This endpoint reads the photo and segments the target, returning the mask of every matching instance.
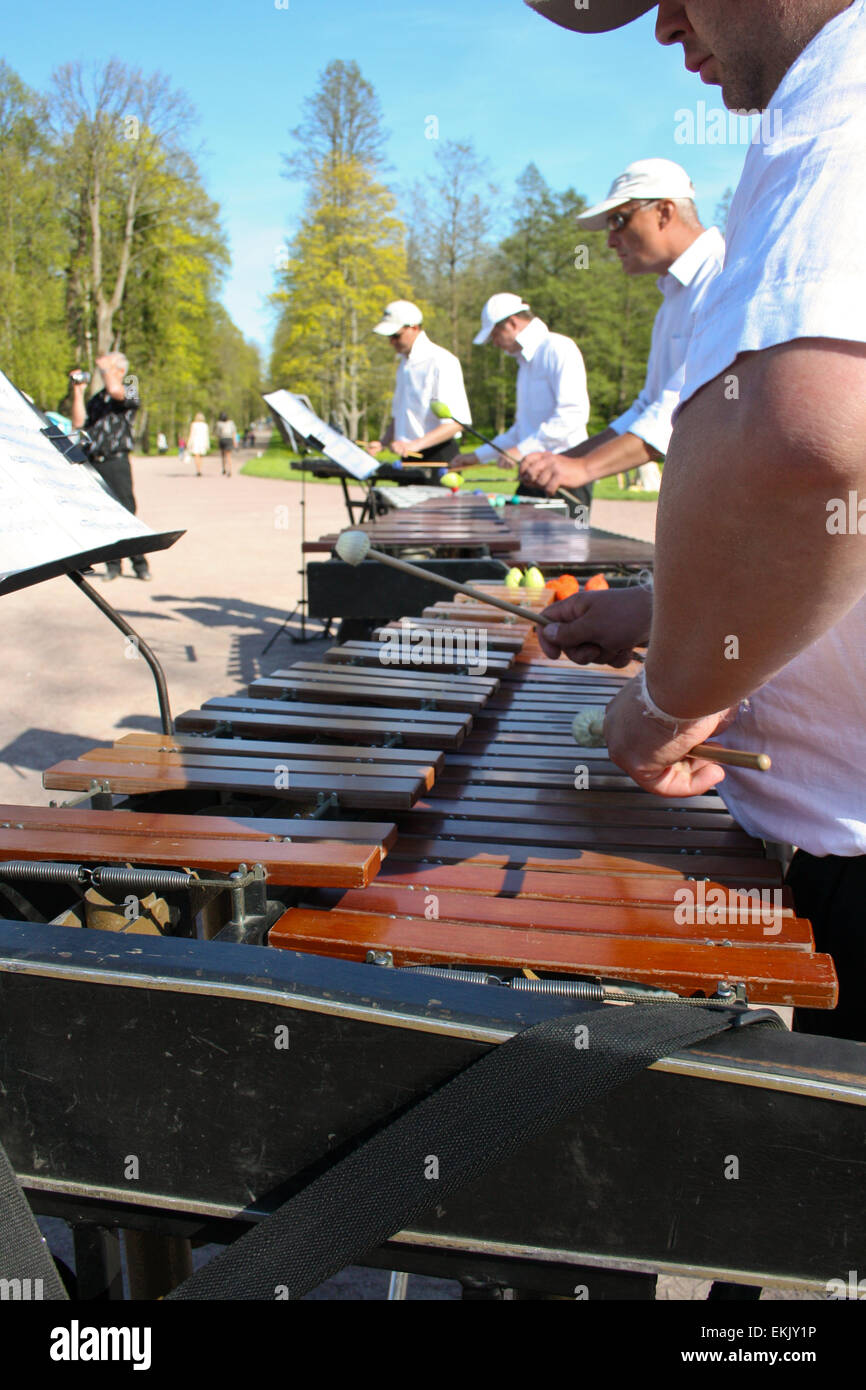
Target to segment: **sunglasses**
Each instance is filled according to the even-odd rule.
[[[613,213],[607,219],[607,228],[609,232],[614,231],[621,231],[630,221],[636,212],[644,208],[654,206],[659,200],[644,200],[636,206],[628,211]]]

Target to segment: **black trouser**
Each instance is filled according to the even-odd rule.
[[[434,486],[439,485],[441,468],[453,461],[459,455],[459,447],[455,439],[451,439],[441,444],[417,451],[425,462],[438,464],[436,468],[423,468],[417,463],[406,465],[399,471],[400,475],[396,480],[399,486],[417,485]]]
[[[118,502],[133,515],[137,512],[133,489],[131,470],[128,453],[92,462],[94,466]],[[136,573],[149,569],[146,555],[131,556],[133,567]],[[119,573],[121,569],[121,561],[107,561],[106,566],[110,573]]]
[[[797,915],[811,920],[817,951],[832,955],[839,979],[839,1003],[836,1010],[796,1009],[794,1021],[794,1030],[866,1042],[866,1008],[863,997],[866,986],[866,856],[852,857],[828,856],[818,858],[798,849],[786,877],[786,884],[792,889]],[[758,1298],[760,1290],[746,1286],[716,1282],[708,1295],[711,1300],[748,1300]]]
[[[591,505],[593,493],[593,483],[584,486],[566,489],[578,499],[580,505],[586,508],[588,514]],[[545,490],[533,484],[525,482],[520,482],[515,495],[544,498],[551,496]],[[574,516],[576,512],[575,504],[567,502],[570,516]]]
[[[816,857],[797,850],[786,879],[793,893],[797,914],[811,920],[817,950],[832,955],[839,981],[839,1002],[836,1010],[797,1009],[794,1026],[800,1031],[866,1042],[866,872],[866,856],[843,857],[837,856]]]

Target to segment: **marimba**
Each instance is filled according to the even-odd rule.
[[[280,672],[178,717],[176,735],[133,734],[48,770],[45,785],[90,797],[92,807],[2,808],[0,882],[7,884],[7,919],[0,922],[0,982],[5,1012],[3,1140],[36,1208],[109,1227],[144,1224],[161,1234],[226,1238],[267,1215],[287,1184],[518,1029],[574,1006],[609,1009],[626,994],[739,997],[751,1003],[833,1007],[835,975],[782,890],[779,866],[732,822],[716,795],[667,805],[635,789],[603,754],[570,743],[574,705],[604,702],[623,676],[562,668],[541,658],[529,627],[455,601]],[[816,1288],[844,1271],[866,1246],[860,1189],[866,1058],[860,1044],[747,1029],[666,1060],[496,1170],[445,1207],[367,1258],[390,1267],[457,1275],[492,1269],[501,1281],[562,1290],[575,1275],[602,1291],[610,1270],[667,1270]],[[773,919],[681,922],[676,909],[684,887],[706,902],[712,890],[776,894]],[[744,1181],[724,1182],[721,1155],[738,1153]],[[132,1132],[141,1183],[124,1176]],[[802,1182],[811,1192],[808,1227],[797,1221]]]
[[[494,510],[486,497],[462,493],[425,503],[367,522],[363,527],[377,548],[410,558],[423,553],[425,566],[453,580],[475,584],[503,579],[508,568],[536,566],[547,576],[569,572],[583,578],[601,572],[612,584],[634,582],[642,572],[653,571],[653,545],[593,528],[581,527],[572,519],[525,502]],[[311,561],[307,567],[311,616],[323,618],[339,617],[372,625],[419,610],[440,596],[436,586],[405,577],[397,588],[392,577],[373,561],[364,563],[360,574],[333,557],[326,562]],[[336,535],[330,534],[305,544],[306,555],[333,551]]]
[[[520,549],[519,539],[502,512],[495,511],[485,497],[478,497],[471,494],[450,494],[440,499],[426,501],[405,509],[388,513],[367,522],[360,528],[375,536],[377,545],[387,548],[433,549],[440,552],[463,551],[509,556]],[[303,547],[304,553],[331,553],[338,534],[330,533],[314,541],[305,541]]]

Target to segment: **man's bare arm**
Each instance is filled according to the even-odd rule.
[[[454,421],[445,421],[422,436],[413,439],[395,440],[391,442],[396,451],[401,452],[403,444],[408,452],[416,452],[442,444],[453,438],[460,433],[460,426]],[[406,466],[410,466],[412,461],[408,461]],[[422,463],[418,466],[430,466]],[[402,447],[396,450],[398,444]]]
[[[74,429],[82,429],[85,423],[86,413],[84,402],[84,384],[80,382],[72,382],[72,396],[70,414],[71,423]]]
[[[561,454],[541,453],[528,455],[521,465],[521,477],[552,492],[561,486],[579,487],[607,476],[624,472],[661,457],[641,438],[628,432],[620,435],[610,428]]]
[[[727,708],[753,692],[840,619],[866,593],[866,547],[860,534],[833,534],[828,508],[853,492],[866,498],[866,345],[819,339],[805,339],[742,357],[695,396],[681,412],[667,458],[658,520],[654,618],[646,672],[655,703],[674,717],[693,718]]]

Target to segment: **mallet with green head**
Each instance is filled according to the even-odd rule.
[[[439,400],[432,400],[431,405],[431,411],[441,420],[451,420],[458,424],[461,430],[471,434],[482,442],[495,450],[505,461],[510,466],[514,466],[515,460],[493,441],[482,434],[473,427],[456,419],[447,404]],[[578,507],[583,505],[578,497],[564,488],[558,488],[557,493],[573,505]]]

